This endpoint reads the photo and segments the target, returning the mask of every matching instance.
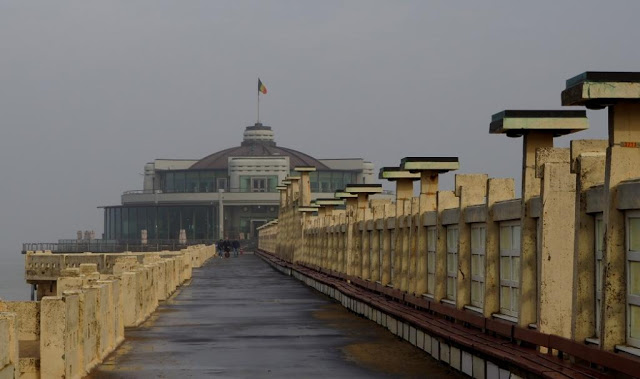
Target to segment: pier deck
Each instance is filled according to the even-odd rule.
[[[90,375],[95,378],[126,377],[291,377],[380,377],[399,376],[461,377],[450,369],[438,363],[423,352],[400,340],[378,325],[354,315],[293,278],[275,273],[271,267],[256,256],[250,254],[234,259],[214,259],[195,273],[190,286],[186,286],[170,300],[159,307],[154,315],[139,328],[128,330],[124,344]]]

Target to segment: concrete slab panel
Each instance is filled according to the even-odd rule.
[[[431,354],[432,350],[432,337],[429,335],[425,333],[424,342],[424,344],[423,348],[427,353]]]
[[[440,360],[444,362],[449,363],[450,361],[450,347],[448,344],[444,343],[440,343]]]
[[[461,371],[467,375],[472,376],[473,372],[473,355],[465,351],[461,351]]]
[[[452,346],[450,350],[450,366],[454,368],[459,371],[461,370],[461,350],[458,348]]]
[[[415,345],[421,349],[425,350],[424,349],[424,342],[425,336],[424,332],[420,330],[416,330],[416,341]]]
[[[415,327],[410,326],[409,331],[409,341],[411,344],[415,346],[416,345],[417,335],[417,331]]]
[[[440,359],[440,344],[438,339],[436,338],[432,338],[431,341],[431,352],[430,352],[433,358]]]
[[[485,363],[484,359],[481,358],[476,356],[473,356],[473,378],[476,379],[484,379],[486,378],[485,369]]]
[[[499,369],[499,379],[510,379],[510,375],[511,375],[510,371],[505,369]]]
[[[486,366],[486,371],[487,379],[499,379],[500,377],[500,371],[498,366],[493,363],[489,361],[487,361]]]

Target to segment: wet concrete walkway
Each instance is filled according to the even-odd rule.
[[[152,317],[140,327],[126,330],[126,339],[119,349],[91,374],[90,378],[205,378],[210,377],[233,378],[350,378],[415,377],[446,378],[460,376],[436,362],[425,353],[396,337],[378,325],[355,315],[293,278],[280,274],[256,256],[250,254],[228,259],[213,259],[202,268],[194,271],[191,285],[182,287],[179,293],[169,301],[159,307]]]

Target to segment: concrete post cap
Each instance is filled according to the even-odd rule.
[[[287,189],[286,185],[278,185],[280,186],[276,186],[276,190],[282,191]]]
[[[424,171],[434,171],[440,173],[444,173],[453,170],[458,170],[460,166],[458,157],[406,157],[401,160],[401,169],[412,172],[412,173]]]
[[[294,169],[294,171],[299,172],[312,172],[316,171],[316,167],[314,166],[296,166]]]
[[[371,194],[382,193],[382,184],[350,184],[346,186],[344,191],[349,193],[356,194]]]
[[[318,207],[302,206],[304,207],[298,207],[297,210],[299,212],[305,212],[307,213],[316,212],[318,211]]]
[[[286,179],[281,182],[284,186],[287,186],[291,184],[292,182],[290,180]]]
[[[610,72],[588,71],[571,78],[566,81],[566,89],[561,93],[562,105],[567,106],[584,106],[590,109],[601,109],[607,106],[619,103],[635,103],[640,102],[640,72]]]
[[[301,179],[301,177],[299,176],[288,176],[284,179],[290,181],[296,181]]]
[[[550,110],[506,110],[492,115],[490,126],[489,134],[505,134],[510,137],[519,137],[531,131],[544,132],[557,136],[569,134],[588,129],[589,127],[586,111]]]
[[[343,190],[337,190],[339,191],[335,191],[334,196],[339,199],[354,198],[358,197],[357,196],[356,194],[351,194],[353,193],[346,192]]]
[[[319,206],[339,206],[344,205],[344,199],[340,199],[332,198],[334,199],[324,198],[320,198],[315,201],[315,203]]]
[[[382,167],[379,172],[379,179],[385,179],[391,181],[401,180],[406,179],[415,180],[419,180],[421,176],[419,172],[411,172],[407,170],[404,170],[400,167]]]

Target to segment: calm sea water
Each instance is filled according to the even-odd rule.
[[[24,256],[17,252],[0,251],[0,298],[6,300],[30,300],[30,287],[24,279]]]

